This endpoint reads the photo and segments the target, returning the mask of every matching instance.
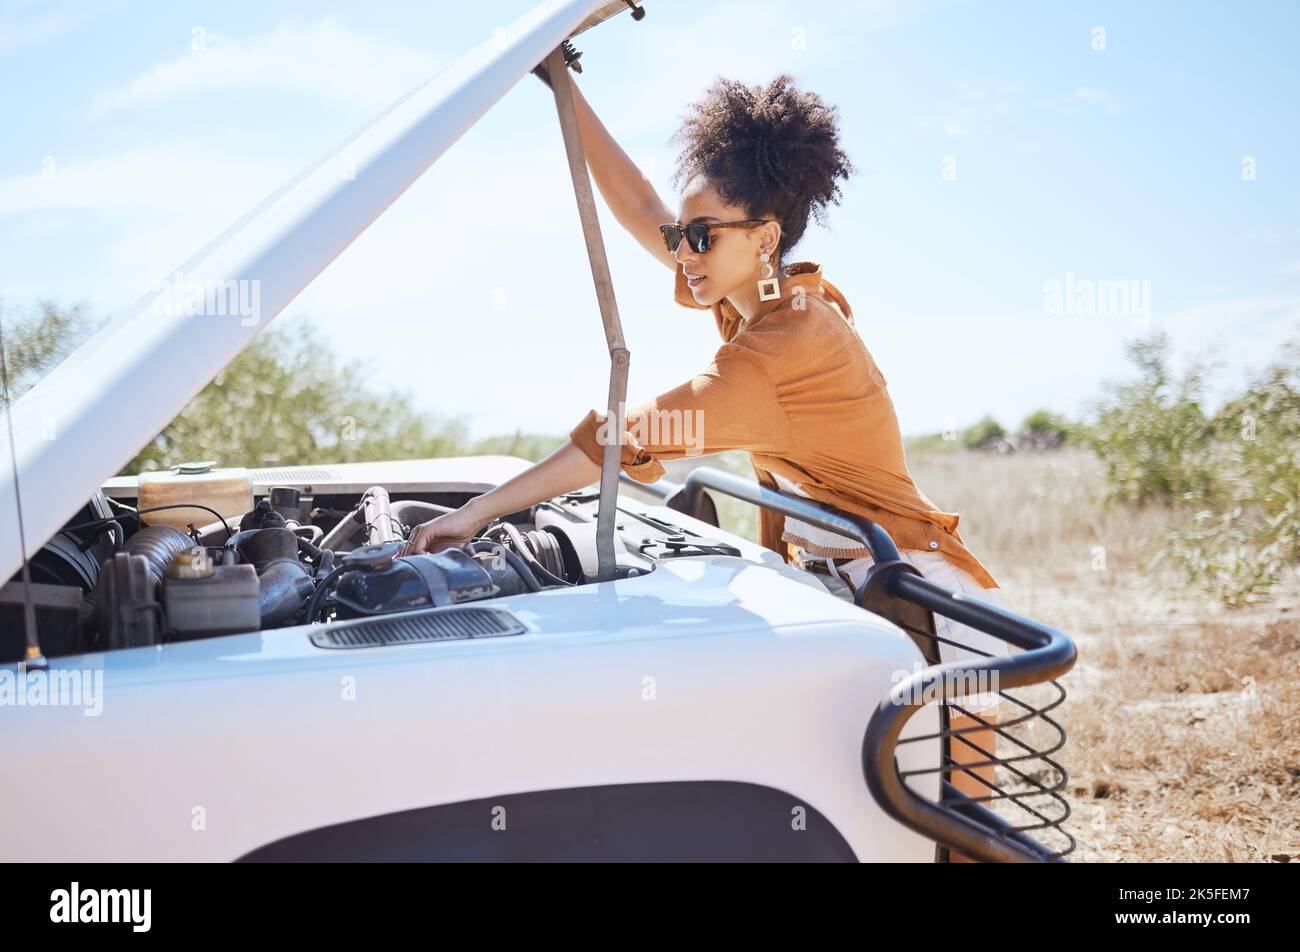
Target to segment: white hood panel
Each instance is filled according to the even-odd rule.
[[[298,294],[524,75],[599,9],[608,7],[606,0],[549,0],[389,107],[358,134],[292,180],[185,263],[160,277],[160,284],[106,326],[11,407],[19,485],[7,458],[0,467],[0,582],[10,577],[22,564],[17,515],[21,495],[26,554],[30,558],[111,477],[172,420]],[[249,308],[212,306],[209,313],[188,314],[172,287],[235,288]],[[355,161],[355,179],[340,175],[341,156]]]

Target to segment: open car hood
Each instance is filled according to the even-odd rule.
[[[184,280],[156,286],[94,335],[11,407],[15,466],[0,465],[0,581],[8,578],[31,556],[194,397],[332,261],[516,83],[564,40],[628,8],[625,0],[548,0],[392,104],[349,140],[295,177],[176,269]],[[184,296],[190,288],[223,289],[195,312]],[[236,311],[221,302],[228,289],[235,289],[230,299],[256,305],[256,311]],[[354,162],[355,178],[341,177],[337,162],[344,155]],[[21,547],[18,518],[20,492],[23,530]],[[114,413],[103,413],[110,398]]]

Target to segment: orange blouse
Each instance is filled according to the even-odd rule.
[[[758,313],[746,322],[727,299],[710,306],[723,343],[703,372],[663,394],[626,410],[626,431],[621,454],[622,469],[638,482],[653,483],[665,473],[661,461],[742,449],[748,452],[759,483],[777,490],[776,473],[791,481],[810,497],[867,517],[884,527],[900,548],[939,551],[989,589],[998,583],[965,546],[957,529],[959,515],[939,510],[916,486],[907,470],[901,434],[886,381],[853,325],[850,305],[814,262],[797,262],[781,270],[779,299],[761,302]],[[603,453],[605,413],[593,409],[569,432],[570,439],[598,466]],[[790,560],[782,515],[760,508],[759,542]],[[701,309],[678,267],[673,296],[683,306]],[[871,555],[865,547],[822,552],[812,544],[803,546],[814,554],[856,557]]]

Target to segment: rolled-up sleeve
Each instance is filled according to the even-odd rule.
[[[791,436],[788,420],[770,376],[760,356],[734,343],[723,344],[705,371],[653,399],[627,409],[619,465],[637,482],[652,483],[665,473],[661,461],[738,450],[778,454],[789,449]],[[602,462],[603,446],[614,439],[603,413],[593,409],[568,433],[570,438],[597,466]]]

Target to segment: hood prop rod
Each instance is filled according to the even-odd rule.
[[[559,120],[611,362],[607,402],[606,432],[613,432],[603,446],[596,539],[598,563],[597,581],[614,579],[616,564],[613,537],[625,426],[625,406],[630,354],[625,342],[579,129],[563,43],[549,54],[546,62],[556,103]]]

